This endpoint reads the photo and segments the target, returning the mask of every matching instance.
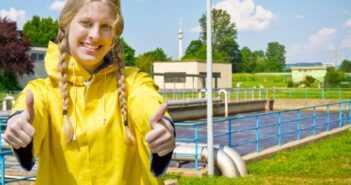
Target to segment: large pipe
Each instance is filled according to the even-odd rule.
[[[214,160],[222,175],[228,177],[241,177],[247,175],[247,170],[246,165],[239,154],[233,149],[228,147],[222,147],[217,144],[214,148]],[[194,162],[195,160],[194,153],[195,155],[195,144],[191,143],[177,143],[176,147],[174,151],[172,159],[179,161],[189,161]],[[198,144],[198,150],[197,161],[205,163],[208,161],[208,149],[206,144]]]

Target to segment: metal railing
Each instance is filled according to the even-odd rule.
[[[340,100],[347,99],[351,99],[351,88],[227,88],[225,89],[228,93],[228,97],[231,102],[246,101],[258,100],[267,99],[319,99],[323,100],[328,99],[336,99]],[[166,100],[189,99],[199,98],[200,91],[203,95],[203,89],[184,89],[180,90],[160,90],[161,95],[163,95]],[[213,97],[217,97],[219,92],[222,89],[213,89]]]
[[[351,101],[341,101],[341,102],[322,105],[305,107],[280,111],[269,112],[230,117],[225,119],[218,119],[213,121],[214,125],[214,144],[226,145],[235,149],[242,155],[254,152],[259,152],[266,148],[278,145],[279,146],[290,141],[299,140],[306,137],[315,135],[321,132],[329,131],[335,128],[341,127],[351,123],[351,114],[350,109],[351,105]],[[205,122],[188,123],[184,122],[175,123],[177,134],[176,142],[182,142],[195,143],[195,150],[193,155],[195,163],[195,168],[198,169],[199,165],[197,148],[200,143],[207,143],[206,127],[207,123]]]

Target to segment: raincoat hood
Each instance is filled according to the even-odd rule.
[[[47,53],[45,57],[45,68],[48,75],[51,80],[57,84],[59,80],[59,74],[58,65],[59,61],[58,59],[60,54],[59,50],[58,45],[53,42],[49,42]],[[85,69],[80,65],[78,61],[74,59],[75,58],[70,55],[68,55],[68,67],[67,71],[68,77],[68,82],[77,84],[81,84],[85,82],[87,80],[91,78],[92,74],[91,74]],[[98,75],[97,73],[103,70],[103,74],[115,73],[115,69],[112,64],[112,60],[111,56],[108,54],[104,57],[104,61],[101,66],[100,66],[96,69],[94,73]]]

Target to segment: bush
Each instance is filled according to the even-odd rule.
[[[293,81],[291,80],[290,79],[287,83],[287,87],[293,87],[294,85]]]
[[[16,76],[14,74],[5,72],[1,75],[0,76],[0,90],[16,90],[20,89],[19,83]]]

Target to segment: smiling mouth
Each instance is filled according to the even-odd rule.
[[[89,52],[95,52],[99,50],[102,46],[103,45],[92,45],[85,43],[81,43],[82,46]]]

